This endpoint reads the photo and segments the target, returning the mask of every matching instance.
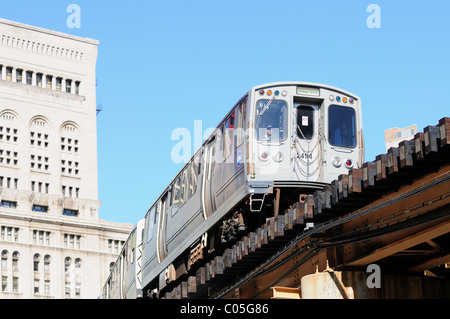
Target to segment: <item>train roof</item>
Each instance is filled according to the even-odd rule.
[[[360,100],[360,97],[352,93],[337,87],[329,85],[318,83],[313,82],[293,81],[283,81],[279,82],[275,82],[263,84],[256,86],[254,86],[251,90],[253,91],[272,87],[277,86],[298,86],[315,87],[319,87],[333,91],[337,91],[345,94],[357,100]]]

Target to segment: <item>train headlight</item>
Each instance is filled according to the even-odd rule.
[[[350,169],[353,168],[353,163],[352,159],[347,159],[345,163],[346,168]]]
[[[277,152],[277,153],[273,155],[273,159],[274,161],[279,163],[283,161],[284,157],[282,153],[281,152]]]
[[[332,161],[333,166],[336,166],[334,167],[339,168],[342,164],[340,157],[337,156],[333,158]]]
[[[262,152],[259,156],[260,160],[266,162],[269,158],[269,153],[267,152]]]

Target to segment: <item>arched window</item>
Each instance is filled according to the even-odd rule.
[[[68,275],[70,274],[70,268],[72,261],[70,257],[66,257],[65,260],[65,264],[64,262],[65,268],[65,274]]]
[[[75,274],[78,276],[82,275],[81,274],[81,265],[82,263],[80,258],[76,258],[78,259],[75,259]]]
[[[80,132],[78,127],[75,123],[69,122],[61,126],[60,137],[61,165],[61,175],[69,177],[78,177],[80,174],[82,164],[80,162],[79,153],[81,144],[80,139]],[[66,184],[61,185],[62,189],[62,195],[66,197],[78,198],[80,189],[78,180],[74,179]]]
[[[1,268],[3,269],[7,269],[8,267],[8,256],[9,254],[7,250],[3,250],[1,256]]]
[[[0,165],[10,167],[17,167],[19,164],[19,147],[18,143],[19,133],[19,125],[18,120],[15,114],[11,111],[5,111],[0,114]],[[10,182],[6,185],[3,180],[3,185],[0,185],[4,187],[13,189],[13,188],[17,189],[17,182],[10,178]]]
[[[35,117],[30,124],[30,141],[31,153],[30,162],[32,171],[43,172],[49,171],[50,167],[50,153],[49,149],[50,145],[50,127],[47,120],[42,117]],[[40,192],[44,193],[44,189],[40,190],[36,189],[32,191]]]
[[[49,273],[50,271],[50,267],[51,257],[48,255],[47,254],[44,258],[44,271],[45,273]]]
[[[39,272],[40,255],[39,254],[35,254],[33,260],[33,268],[35,272]]]
[[[20,255],[19,252],[15,251],[12,256],[12,266],[13,270],[17,270],[19,269],[18,264],[19,259]]]

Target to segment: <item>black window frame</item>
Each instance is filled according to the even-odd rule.
[[[328,107],[328,140],[330,145],[338,147],[348,148],[352,148],[352,149],[357,147],[357,136],[356,119],[356,111],[354,108],[340,105],[333,104]],[[336,114],[332,114],[333,109],[338,109],[352,112],[352,116],[346,118],[348,119],[350,118],[352,122],[351,124],[352,128],[351,127],[352,135],[351,137],[352,141],[351,145],[343,142],[339,143],[336,142],[336,137],[332,136],[332,126],[331,124],[335,125],[335,123],[340,123],[341,127],[337,126],[336,125],[336,129],[341,129],[343,124],[344,123],[349,124],[345,121],[338,121],[338,117]],[[342,138],[342,133],[341,136]]]
[[[297,125],[296,132],[297,130],[297,135],[300,139],[311,140],[314,136],[314,114],[315,110],[313,106],[301,104],[296,108],[297,110]],[[308,117],[308,126],[303,126],[302,123],[302,117],[307,115]],[[304,112],[304,110],[309,109],[310,113],[308,114],[304,113],[300,113],[302,107]],[[304,127],[307,127],[307,130],[304,129]],[[300,132],[299,128],[300,128],[302,132]]]

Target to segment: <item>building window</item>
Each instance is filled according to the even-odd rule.
[[[65,175],[69,175],[78,176],[79,174],[79,162],[75,161],[67,160],[62,159],[64,160],[61,160],[61,173]]]
[[[13,68],[11,67],[7,67],[6,70],[6,80],[11,82],[12,80],[12,72]]]
[[[70,282],[65,282],[65,296],[66,298],[70,298],[71,295],[70,290]]]
[[[46,183],[33,181],[31,183],[31,191],[34,192],[44,193],[44,191],[47,195],[49,191],[49,183]],[[42,207],[46,208],[46,213],[48,210],[48,208],[49,207],[36,205],[36,210],[34,211],[40,211],[39,208]],[[33,208],[34,209],[34,205]]]
[[[72,81],[72,80],[67,79],[65,80],[66,88],[66,93],[71,93]]]
[[[45,133],[36,132],[32,131],[31,133],[30,131],[30,142],[31,146],[48,149],[49,145],[49,135]],[[45,124],[42,125],[45,126]],[[39,121],[34,121],[37,122]]]
[[[80,298],[81,296],[81,283],[76,283],[75,288],[75,296],[76,298]]]
[[[48,207],[46,206],[37,205],[33,205],[32,207],[32,211],[36,212],[47,213],[48,211]]]
[[[78,95],[80,94],[80,83],[81,85],[80,81],[76,81],[75,84],[75,94]]]
[[[70,257],[66,257],[65,260],[65,275],[70,275],[71,259]]]
[[[17,251],[13,253],[12,258],[12,268],[13,270],[17,270],[19,269],[18,265],[19,257],[20,256],[19,251],[18,253]]]
[[[37,295],[41,292],[39,292],[40,284],[40,280],[38,279],[34,279],[34,294]]]
[[[46,279],[44,282],[44,295],[49,296],[50,296],[50,280]]]
[[[26,84],[28,85],[32,85],[32,81],[33,73],[34,72],[28,71],[26,73]]]
[[[52,76],[47,75],[46,78],[46,88],[48,89],[52,89]]]
[[[33,260],[33,268],[34,272],[39,272],[40,255],[39,254],[35,254]]]
[[[51,257],[48,255],[47,254],[44,258],[44,272],[46,273],[50,273],[50,265]]]
[[[9,255],[7,250],[3,250],[5,251],[2,251],[1,258],[1,268],[3,269],[7,269],[8,267],[8,255]]]
[[[81,237],[80,235],[68,234],[64,234],[64,247],[68,248],[72,248],[80,249],[81,245]]]
[[[17,166],[18,164],[18,152],[16,152],[8,150],[0,149],[0,163],[3,164],[14,166]],[[9,141],[10,140],[10,136],[7,136],[7,140]],[[0,139],[2,138],[0,135]]]
[[[1,208],[2,207],[9,208],[17,208],[17,202],[10,201],[4,200],[3,199],[0,203]]]
[[[77,211],[79,210],[63,209],[62,215],[72,217],[77,217],[79,212]]]
[[[19,291],[19,278],[17,277],[13,277],[13,291],[14,293],[18,293]]]
[[[62,87],[62,78],[58,77],[56,79],[56,89],[57,91],[61,91]]]
[[[8,290],[7,284],[8,280],[8,277],[6,276],[2,276],[2,292],[7,292]]]
[[[36,76],[36,86],[38,87],[42,87],[43,75],[42,73],[37,73]]]
[[[33,230],[33,243],[37,245],[46,246],[50,246],[50,236],[51,232],[47,231],[45,231]]]
[[[0,236],[0,240],[4,241],[15,242],[19,242],[19,228],[3,226],[1,226]]]
[[[3,121],[9,121],[10,123],[5,124],[9,126],[4,126],[0,124],[0,141],[5,142],[10,142],[17,143],[18,139],[18,129],[13,127],[14,124],[10,122],[14,122],[15,118],[13,115],[4,114],[1,119]],[[5,153],[7,151],[12,151],[10,150],[5,150],[4,148]]]
[[[61,140],[61,150],[70,153],[78,153],[79,147],[79,140],[77,139],[62,137]]]
[[[16,82],[18,83],[22,83],[22,78],[23,70],[19,69],[17,69],[16,72]]]

